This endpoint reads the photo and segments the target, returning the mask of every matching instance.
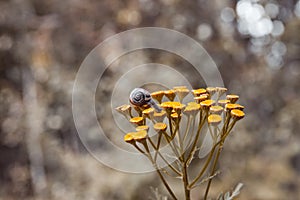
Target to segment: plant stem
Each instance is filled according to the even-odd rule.
[[[163,133],[165,137],[166,140],[172,149],[174,153],[177,157],[177,158],[181,159],[180,153],[176,150],[179,148],[177,144],[176,143],[175,145],[174,138],[169,138],[168,134],[164,131]]]
[[[192,116],[190,116],[192,115],[188,116],[187,127],[185,131],[183,139],[183,144],[186,140],[186,138],[188,134],[190,128],[190,124]]]
[[[170,115],[168,116],[169,126],[171,137],[173,137],[173,130],[172,125],[171,116]]]
[[[177,199],[175,195],[168,184],[158,168],[157,167],[155,163],[154,163],[156,170],[156,171],[158,174],[163,183],[170,194],[174,200],[178,200]]]
[[[182,176],[182,175],[176,168],[172,166],[173,165],[169,163],[163,156],[159,151],[159,150],[155,148],[155,146],[153,142],[149,137],[148,139],[149,141],[152,146],[156,151],[157,154],[156,155],[158,154],[162,159],[168,166],[168,168],[169,166],[171,170],[172,169],[178,176]],[[156,159],[155,160],[156,162]]]
[[[188,149],[192,142],[194,130],[195,130],[195,121],[196,119],[194,115],[192,122],[192,128],[191,133],[188,139],[188,141],[186,141],[186,144],[185,149]]]
[[[155,150],[156,148],[156,153],[155,154],[154,159],[156,162],[158,151],[159,153],[159,148],[161,140],[162,134],[160,131],[158,138],[157,144]]]
[[[206,170],[213,156],[214,152],[216,148],[220,143],[220,141],[214,145],[209,155],[209,156],[206,161],[202,169],[195,179],[193,180],[189,186],[190,190],[192,188],[195,183],[199,180]]]
[[[216,157],[215,157],[212,169],[210,175],[211,177],[215,172],[216,168],[218,159],[219,159],[220,154],[223,148],[224,140],[222,140],[218,149],[218,151]],[[212,180],[211,178],[208,182],[206,189],[205,196],[204,195],[204,200],[206,200],[209,192],[210,187]]]
[[[225,123],[222,130],[222,134],[221,136],[220,143],[217,154],[214,160],[212,169],[210,175],[211,176],[215,173],[217,162],[219,158],[221,151],[222,151],[224,142],[229,133],[233,127],[236,121],[233,121],[230,125],[229,130],[228,132],[228,128],[230,120],[230,114],[226,113],[227,114]],[[207,185],[206,191],[205,193],[204,200],[206,200],[209,192],[210,187],[212,180],[213,179],[210,179]]]
[[[206,115],[206,116],[202,121],[202,123],[200,120],[199,125],[198,130],[197,130],[194,142],[190,152],[189,152],[187,160],[190,160],[191,158],[192,155],[193,157],[193,153],[197,145],[198,139],[199,138],[202,127],[204,124],[205,120],[207,116],[207,112]]]
[[[167,190],[170,194],[174,200],[178,200],[177,199],[175,195],[165,179],[161,173],[156,163],[153,159],[151,155],[147,144],[145,140],[142,144],[143,144],[145,149],[147,153],[147,156],[152,163],[157,173],[165,186]]]
[[[187,165],[185,161],[183,164],[182,170],[183,178],[184,186],[185,196],[185,200],[190,200],[190,190],[188,186],[189,186],[188,178],[187,169]]]

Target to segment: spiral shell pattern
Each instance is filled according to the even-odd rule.
[[[162,109],[153,101],[150,92],[142,88],[135,88],[130,94],[130,95],[129,99],[132,104],[136,106],[151,105],[156,111],[161,112]]]
[[[142,106],[148,104],[151,100],[151,94],[146,90],[142,88],[135,88],[130,94],[130,98],[129,98],[131,103],[134,105],[138,106]]]

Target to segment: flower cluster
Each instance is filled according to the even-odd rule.
[[[170,90],[151,92],[151,99],[156,102],[158,106],[162,108],[161,112],[156,111],[148,102],[143,105],[123,105],[116,108],[116,110],[126,117],[136,130],[125,135],[124,141],[134,146],[140,152],[147,156],[153,165],[169,193],[173,199],[178,199],[164,177],[166,175],[180,177],[183,183],[185,194],[185,199],[190,199],[190,191],[201,183],[208,182],[204,198],[207,198],[208,193],[212,179],[216,174],[216,166],[226,138],[230,133],[236,122],[244,117],[243,106],[237,103],[239,96],[231,94],[227,95],[225,99],[222,99],[228,89],[221,87],[210,87],[190,90],[184,86],[179,86]],[[190,164],[195,157],[195,152],[199,151],[204,139],[204,134],[210,134],[212,141],[211,147],[209,153],[204,158],[204,163],[200,168],[199,172],[195,177],[191,177],[189,170]],[[185,103],[183,99],[192,94],[194,101]],[[162,148],[167,146],[170,151],[162,153]],[[165,167],[159,166],[159,161],[164,162]],[[175,158],[174,162],[170,162],[170,157]],[[156,132],[156,134],[150,134],[150,132]]]

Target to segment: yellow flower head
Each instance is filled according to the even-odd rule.
[[[209,96],[208,94],[202,94],[199,96],[194,97],[195,101],[198,103],[202,102],[203,101],[208,100]]]
[[[160,106],[165,109],[165,110],[168,114],[169,115],[170,115],[173,109],[178,110],[179,110],[183,109],[185,105],[180,103],[181,102],[177,102],[170,101],[166,102],[163,102]]]
[[[166,115],[166,111],[162,110],[162,111],[158,113],[159,112],[154,112],[153,117],[154,120],[158,122],[162,122],[164,119]]]
[[[149,126],[145,125],[140,126],[136,127],[136,131],[142,131],[143,130],[148,131],[149,130]]]
[[[134,140],[139,142],[147,138],[147,131],[143,130],[137,132],[136,131],[133,135]]]
[[[167,129],[167,125],[164,123],[155,123],[157,124],[153,124],[155,125],[153,126],[156,131],[165,131]]]
[[[175,93],[176,93],[180,101],[181,102],[182,102],[184,98],[188,95],[189,91],[187,88],[177,88],[176,90],[175,88]]]
[[[238,95],[230,94],[225,97],[231,102],[229,103],[235,103],[239,98],[239,96]]]
[[[140,131],[127,133],[124,137],[124,141],[130,143],[131,143],[135,141],[140,142],[147,138],[147,131],[143,130]]]
[[[216,87],[216,89],[218,93],[219,97],[223,95],[225,92],[226,94],[227,88],[221,87]]]
[[[180,103],[181,104],[178,104],[175,102],[172,102],[177,104],[174,104],[173,105],[173,110],[178,114],[182,113],[181,112],[185,107],[185,105]]]
[[[216,114],[212,114],[208,116],[208,123],[212,125],[216,125],[220,124],[221,120],[222,122],[222,117],[220,115]]]
[[[209,107],[211,107],[215,102],[216,101],[210,99],[208,100],[207,100],[200,102],[201,108],[205,109],[209,109]]]
[[[206,90],[210,95],[211,97],[214,93],[215,95],[215,92],[218,90],[214,87],[207,87]]]
[[[130,122],[135,125],[138,126],[140,126],[144,124],[144,118],[142,117],[134,117],[130,119]]]
[[[201,95],[202,94],[206,94],[207,93],[206,89],[202,88],[198,88],[200,89],[192,90],[193,95],[196,97]]]
[[[223,100],[219,100],[218,103],[220,105],[224,107],[227,103],[230,103],[230,101],[226,99],[221,99]]]
[[[227,111],[229,111],[235,109],[243,110],[244,108],[245,107],[239,104],[235,104],[229,103],[225,105],[226,112]]]
[[[165,92],[164,90],[164,95],[171,101],[173,101],[176,95],[174,90],[166,90]]]
[[[150,108],[143,110],[142,115],[143,113],[143,117],[144,116],[151,119],[153,116],[154,112],[154,108]]]
[[[157,91],[152,93],[151,94],[152,98],[153,98],[159,102],[160,104],[164,95],[164,91]]]
[[[233,111],[232,109],[230,113],[233,118],[237,120],[242,119],[245,115],[246,114],[242,111],[238,109],[233,109]]]
[[[132,135],[134,132],[129,132],[131,133],[127,133],[124,137],[124,141],[128,143],[130,143],[134,142],[134,139]]]
[[[116,108],[115,107],[116,111],[117,111],[122,114],[126,116],[130,116],[131,112],[131,106],[126,104],[125,104],[121,106],[120,106]]]
[[[223,112],[224,108],[221,106],[211,106],[210,109],[210,113],[217,114],[221,114]]]
[[[190,102],[194,104],[190,104],[185,108],[184,113],[184,114],[188,115],[192,115],[194,116],[199,112],[200,108],[200,104],[194,103],[196,102]]]

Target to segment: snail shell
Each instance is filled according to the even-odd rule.
[[[135,88],[130,94],[130,95],[129,99],[132,104],[136,106],[150,105],[151,106],[158,112],[161,112],[162,109],[154,102],[151,96],[150,92],[142,88]]]
[[[130,97],[129,99],[132,104],[138,106],[142,106],[148,104],[151,100],[151,95],[147,90],[140,88],[136,88],[130,93]]]

